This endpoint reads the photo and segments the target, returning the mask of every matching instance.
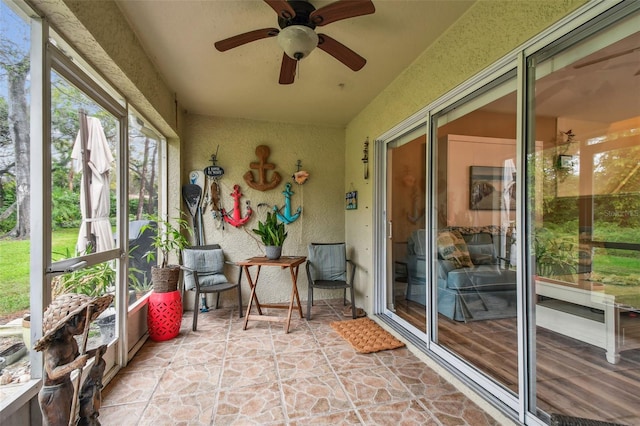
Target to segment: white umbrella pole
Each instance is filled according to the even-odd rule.
[[[85,253],[92,253],[95,249],[95,243],[92,236],[91,222],[90,220],[92,215],[90,189],[90,175],[91,171],[89,167],[89,153],[87,148],[88,144],[88,129],[86,112],[81,110],[79,113],[80,135],[81,145],[83,182],[85,209],[85,226],[86,244]]]

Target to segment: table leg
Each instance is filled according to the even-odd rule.
[[[254,299],[255,300],[257,309],[259,314],[262,315],[261,309],[256,293],[257,282],[259,277],[260,269],[259,265],[255,281],[251,277],[248,266],[244,266],[244,269],[247,280],[251,290],[250,297],[246,312],[243,326],[243,330],[246,330]]]
[[[254,293],[254,298],[258,312],[259,316],[263,314],[261,310],[261,305],[258,298],[257,293]],[[258,282],[261,269],[261,265],[258,265],[255,280],[253,281],[254,287],[257,286],[257,282]]]
[[[303,319],[304,318],[302,310],[301,305],[299,294],[297,287],[298,267],[299,266],[296,266],[295,271],[295,276],[292,274],[293,285],[295,294],[296,301],[298,306],[298,311],[301,319]]]
[[[620,360],[619,348],[620,344],[620,309],[613,304],[609,303],[605,303],[604,309],[605,323],[605,334],[606,358],[609,363],[613,364],[617,364]]]
[[[297,284],[298,268],[296,265],[295,269],[292,267],[289,268],[292,282],[292,290],[289,305],[287,317],[285,325],[285,333],[288,333],[290,324],[293,307],[294,303],[297,303],[298,310],[301,318],[303,318],[303,316],[299,296],[297,289]]]

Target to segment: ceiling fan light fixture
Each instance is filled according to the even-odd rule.
[[[277,36],[277,41],[280,46],[289,57],[296,60],[300,60],[308,55],[318,44],[318,37],[314,30],[309,27],[302,25],[291,25],[282,29]]]

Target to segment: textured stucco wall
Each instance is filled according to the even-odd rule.
[[[169,185],[175,188],[187,182],[189,170],[201,170],[210,164],[210,157],[218,150],[218,165],[224,168],[225,174],[221,181],[221,193],[225,209],[233,210],[233,200],[230,196],[234,184],[239,184],[244,196],[241,200],[242,216],[246,211],[244,201],[249,200],[254,211],[253,217],[245,227],[235,228],[227,224],[224,230],[216,228],[210,210],[204,217],[206,244],[219,243],[224,249],[228,259],[235,261],[264,254],[261,241],[251,230],[256,227],[258,219],[263,220],[270,208],[257,206],[261,203],[283,207],[285,183],[292,182],[291,176],[296,170],[297,159],[302,161],[302,168],[312,175],[304,185],[292,184],[291,208],[295,211],[299,205],[303,207],[303,213],[298,220],[287,226],[288,236],[283,248],[283,255],[306,255],[308,243],[344,241],[344,129],[338,128],[212,117],[196,115],[187,115],[184,136],[183,154],[184,158],[182,182],[173,182]],[[249,187],[242,177],[250,169],[249,164],[258,161],[254,151],[258,145],[267,145],[271,152],[267,161],[274,164],[282,179],[280,185],[274,189],[262,192]],[[288,301],[291,289],[289,273],[276,268],[264,268],[261,272],[259,291],[260,300],[267,303]],[[307,281],[305,273],[302,267],[299,273],[298,285],[301,299],[306,301]],[[226,294],[223,303],[234,305],[236,301],[233,294]],[[249,289],[245,279],[243,286],[244,302],[248,301]],[[317,298],[341,296],[339,294],[318,292]],[[229,277],[236,278],[235,271],[231,267]],[[266,178],[271,179],[271,171]]]
[[[370,269],[374,262],[372,226],[373,222],[373,172],[367,182],[363,179],[361,162],[363,142],[368,136],[371,141],[420,110],[436,99],[474,75],[583,4],[585,0],[569,0],[507,1],[481,0],[476,3],[430,47],[426,50],[347,126],[345,158],[345,188],[354,182],[359,196],[359,209],[355,212],[345,212],[346,240],[357,254],[357,261],[362,266],[357,278],[357,283],[371,283],[373,279]],[[372,309],[371,291],[367,291],[366,309]],[[371,166],[374,159],[374,143],[370,143],[369,153]]]

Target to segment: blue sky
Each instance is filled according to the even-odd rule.
[[[29,42],[29,27],[28,23],[15,13],[4,1],[0,1],[0,39],[7,40],[11,40],[26,51],[28,50]],[[5,75],[0,72],[0,96],[5,97],[7,96],[7,83]]]

